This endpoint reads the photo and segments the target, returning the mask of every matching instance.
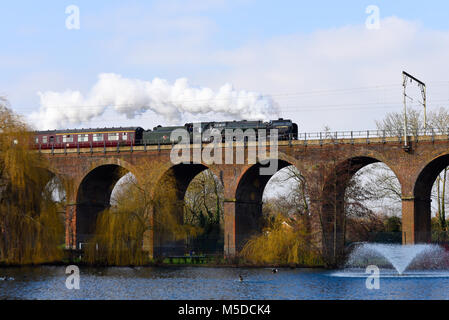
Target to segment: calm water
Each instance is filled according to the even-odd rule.
[[[0,275],[15,278],[9,281],[0,281],[0,299],[449,299],[449,273],[440,271],[422,273],[413,272],[401,277],[395,276],[392,271],[382,270],[379,290],[368,290],[365,285],[366,277],[363,271],[343,272],[307,269],[280,269],[278,273],[272,274],[270,269],[203,268],[199,267],[165,268],[81,268],[80,290],[68,290],[65,285],[65,267],[28,267],[26,268],[0,269]],[[243,283],[237,279],[240,273],[244,278]]]

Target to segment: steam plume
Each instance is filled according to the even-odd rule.
[[[61,128],[80,124],[101,116],[109,108],[131,119],[150,110],[163,117],[170,123],[182,119],[183,114],[199,115],[213,112],[235,119],[264,120],[277,115],[277,108],[272,98],[259,93],[242,90],[238,91],[229,84],[225,84],[215,92],[208,88],[196,88],[189,85],[187,79],[183,78],[176,80],[173,85],[164,79],[155,78],[152,82],[125,78],[120,75],[111,73],[103,73],[98,76],[98,80],[86,98],[81,92],[69,90],[64,92],[37,92],[40,97],[40,107],[39,111],[30,115],[32,122],[42,129],[50,129]]]

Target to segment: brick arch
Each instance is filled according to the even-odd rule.
[[[131,173],[137,177],[136,173],[136,169],[134,165],[127,161],[120,158],[100,158],[91,163],[88,167],[75,177],[73,182],[76,188],[75,195],[75,199],[77,196],[78,188],[87,175],[94,170],[99,167],[107,165],[116,166],[120,167]]]
[[[66,231],[66,236],[69,240],[68,242],[79,247],[79,244],[89,241],[95,232],[96,221],[99,213],[110,207],[110,202],[111,194],[117,182],[125,175],[133,170],[132,166],[125,162],[119,159],[112,161],[105,159],[106,160],[97,162],[90,168],[86,174],[78,178],[75,184],[75,219],[72,217],[67,220],[71,222]]]
[[[334,179],[336,175],[338,178],[337,182],[345,188],[347,184],[358,171],[367,166],[371,164],[377,163],[381,163],[387,166],[393,173],[396,178],[399,182],[402,190],[402,182],[404,179],[403,172],[399,170],[388,161],[382,157],[375,156],[371,155],[358,155],[350,157],[341,161],[334,167],[328,173],[326,177],[325,184],[325,188],[328,187],[331,182],[335,183]],[[343,190],[343,196],[345,191]]]
[[[38,171],[43,179],[44,185],[47,185],[52,179],[56,177],[57,178],[63,183],[67,180],[67,178],[65,174],[60,172],[54,168],[53,168],[49,166],[37,166],[33,169]]]
[[[282,162],[285,163],[289,163],[289,165],[293,165],[297,167],[298,170],[302,169],[300,165],[301,162],[297,159],[282,152],[279,152],[276,158],[274,156],[272,158],[268,152],[268,155],[264,157],[258,157],[258,162],[255,164],[248,164],[242,165],[242,170],[240,170],[239,174],[236,176],[235,183],[232,184],[232,189],[231,187],[230,191],[232,194],[233,198],[235,198],[238,186],[242,178],[247,174],[248,170],[249,170],[256,165],[260,166],[260,162],[267,161],[272,159],[277,159]],[[280,169],[276,170],[279,171]]]
[[[296,160],[285,155],[280,155],[275,159],[268,157],[258,160],[273,160],[277,161],[277,169],[272,175],[260,175],[260,169],[262,166],[260,162],[252,165],[248,165],[242,173],[238,177],[235,189],[234,198],[235,205],[234,224],[235,228],[234,235],[234,240],[235,250],[240,251],[243,247],[246,241],[253,235],[261,232],[262,202],[262,198],[265,187],[274,174],[286,167],[292,165],[296,166]]]
[[[414,197],[421,198],[426,198],[430,197],[431,188],[436,179],[438,175],[445,167],[449,166],[449,152],[444,152],[442,153],[437,153],[433,154],[425,159],[422,164],[418,169],[414,178],[413,189],[413,193]]]
[[[46,184],[56,177],[57,178],[63,183],[66,179],[67,178],[63,175],[65,174],[61,174],[52,168],[44,167],[36,167],[36,171],[37,170],[41,172],[44,179],[45,184]]]
[[[168,209],[177,217],[179,223],[182,224],[183,214],[184,197],[188,187],[192,181],[197,175],[206,170],[210,170],[217,177],[221,176],[220,171],[218,171],[216,167],[201,163],[182,163],[178,164],[172,164],[169,166],[164,166],[160,173],[156,179],[156,186],[168,181],[175,184],[176,191],[177,203]],[[158,226],[158,211],[155,207],[152,218],[153,230],[150,235],[153,245],[153,256],[175,255],[184,254],[184,243],[182,240],[176,241],[169,231],[163,230],[163,226]],[[163,195],[157,195],[157,190],[153,190],[155,197],[163,197]],[[220,179],[221,183],[224,182]]]
[[[346,165],[352,161],[354,162],[350,165],[356,169],[354,173],[355,173],[362,168],[367,165],[380,162],[386,165],[395,175],[402,185],[404,180],[406,180],[402,173],[400,164],[398,162],[396,157],[392,159],[390,154],[382,152],[378,150],[374,149],[363,148],[356,152],[344,153],[338,154],[335,158],[337,164],[336,167],[341,167]],[[358,168],[356,168],[357,165],[362,165]],[[401,149],[399,155],[403,153]]]
[[[379,159],[372,156],[363,155],[351,157],[338,162],[335,166],[329,168],[323,176],[324,177],[322,193],[319,196],[320,207],[320,212],[322,219],[322,237],[324,253],[330,264],[341,261],[344,255],[345,233],[345,225],[344,221],[345,213],[345,193],[349,182],[356,173],[365,166],[375,163],[385,163],[395,175],[397,179],[401,182],[398,176],[392,168],[387,164]]]
[[[449,153],[441,153],[424,163],[422,167],[419,170],[413,186],[413,207],[414,217],[413,221],[409,221],[410,227],[414,232],[410,235],[404,235],[406,243],[410,240],[406,237],[413,237],[414,242],[422,242],[426,243],[431,241],[431,191],[437,177],[449,164]]]
[[[210,169],[207,165],[203,164],[199,164],[193,163],[188,164],[180,163],[164,168],[158,178],[157,177],[158,184],[167,179],[171,176],[175,180],[179,195],[180,199],[183,198],[188,186],[193,179],[200,173],[205,170]]]
[[[421,170],[416,178],[413,190],[414,197],[417,199],[422,199],[422,200],[430,198],[431,190],[434,183],[437,177],[445,167],[449,166],[449,154],[445,154],[438,157],[425,165],[425,167]]]

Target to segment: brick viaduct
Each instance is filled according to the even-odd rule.
[[[342,254],[344,247],[343,227],[344,209],[343,201],[345,186],[353,174],[366,165],[377,162],[383,162],[393,171],[401,184],[402,192],[402,238],[404,244],[409,244],[430,241],[431,189],[437,176],[449,163],[449,137],[445,135],[427,136],[409,137],[410,150],[404,150],[402,141],[396,137],[356,138],[280,141],[277,154],[278,169],[291,165],[295,165],[307,181],[312,216],[320,217],[320,243],[326,256],[333,261]],[[259,174],[260,163],[248,164],[246,160],[244,164],[217,164],[209,165],[204,163],[172,165],[170,159],[171,146],[130,146],[118,148],[70,149],[42,150],[43,155],[48,158],[52,172],[67,186],[72,186],[67,189],[66,226],[66,243],[68,247],[73,247],[86,240],[93,231],[96,216],[99,212],[108,207],[113,187],[124,170],[134,173],[142,159],[164,163],[167,172],[171,171],[178,182],[179,196],[182,200],[189,183],[200,172],[209,168],[222,182],[224,189],[224,254],[230,256],[235,255],[250,236],[259,230],[258,219],[261,215],[263,191],[270,177]],[[252,146],[245,146],[246,150]],[[155,185],[161,182],[155,181]]]

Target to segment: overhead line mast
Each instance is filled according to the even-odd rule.
[[[423,101],[420,103],[423,105],[424,109],[424,132],[426,135],[427,127],[426,104],[426,84],[415,77],[404,71],[402,72],[403,78],[403,93],[404,115],[404,148],[408,150],[408,143],[407,138],[408,134],[407,130],[408,130],[407,116],[406,99],[408,97],[406,93],[407,80],[413,81],[417,82],[419,88],[420,88],[422,96]]]

